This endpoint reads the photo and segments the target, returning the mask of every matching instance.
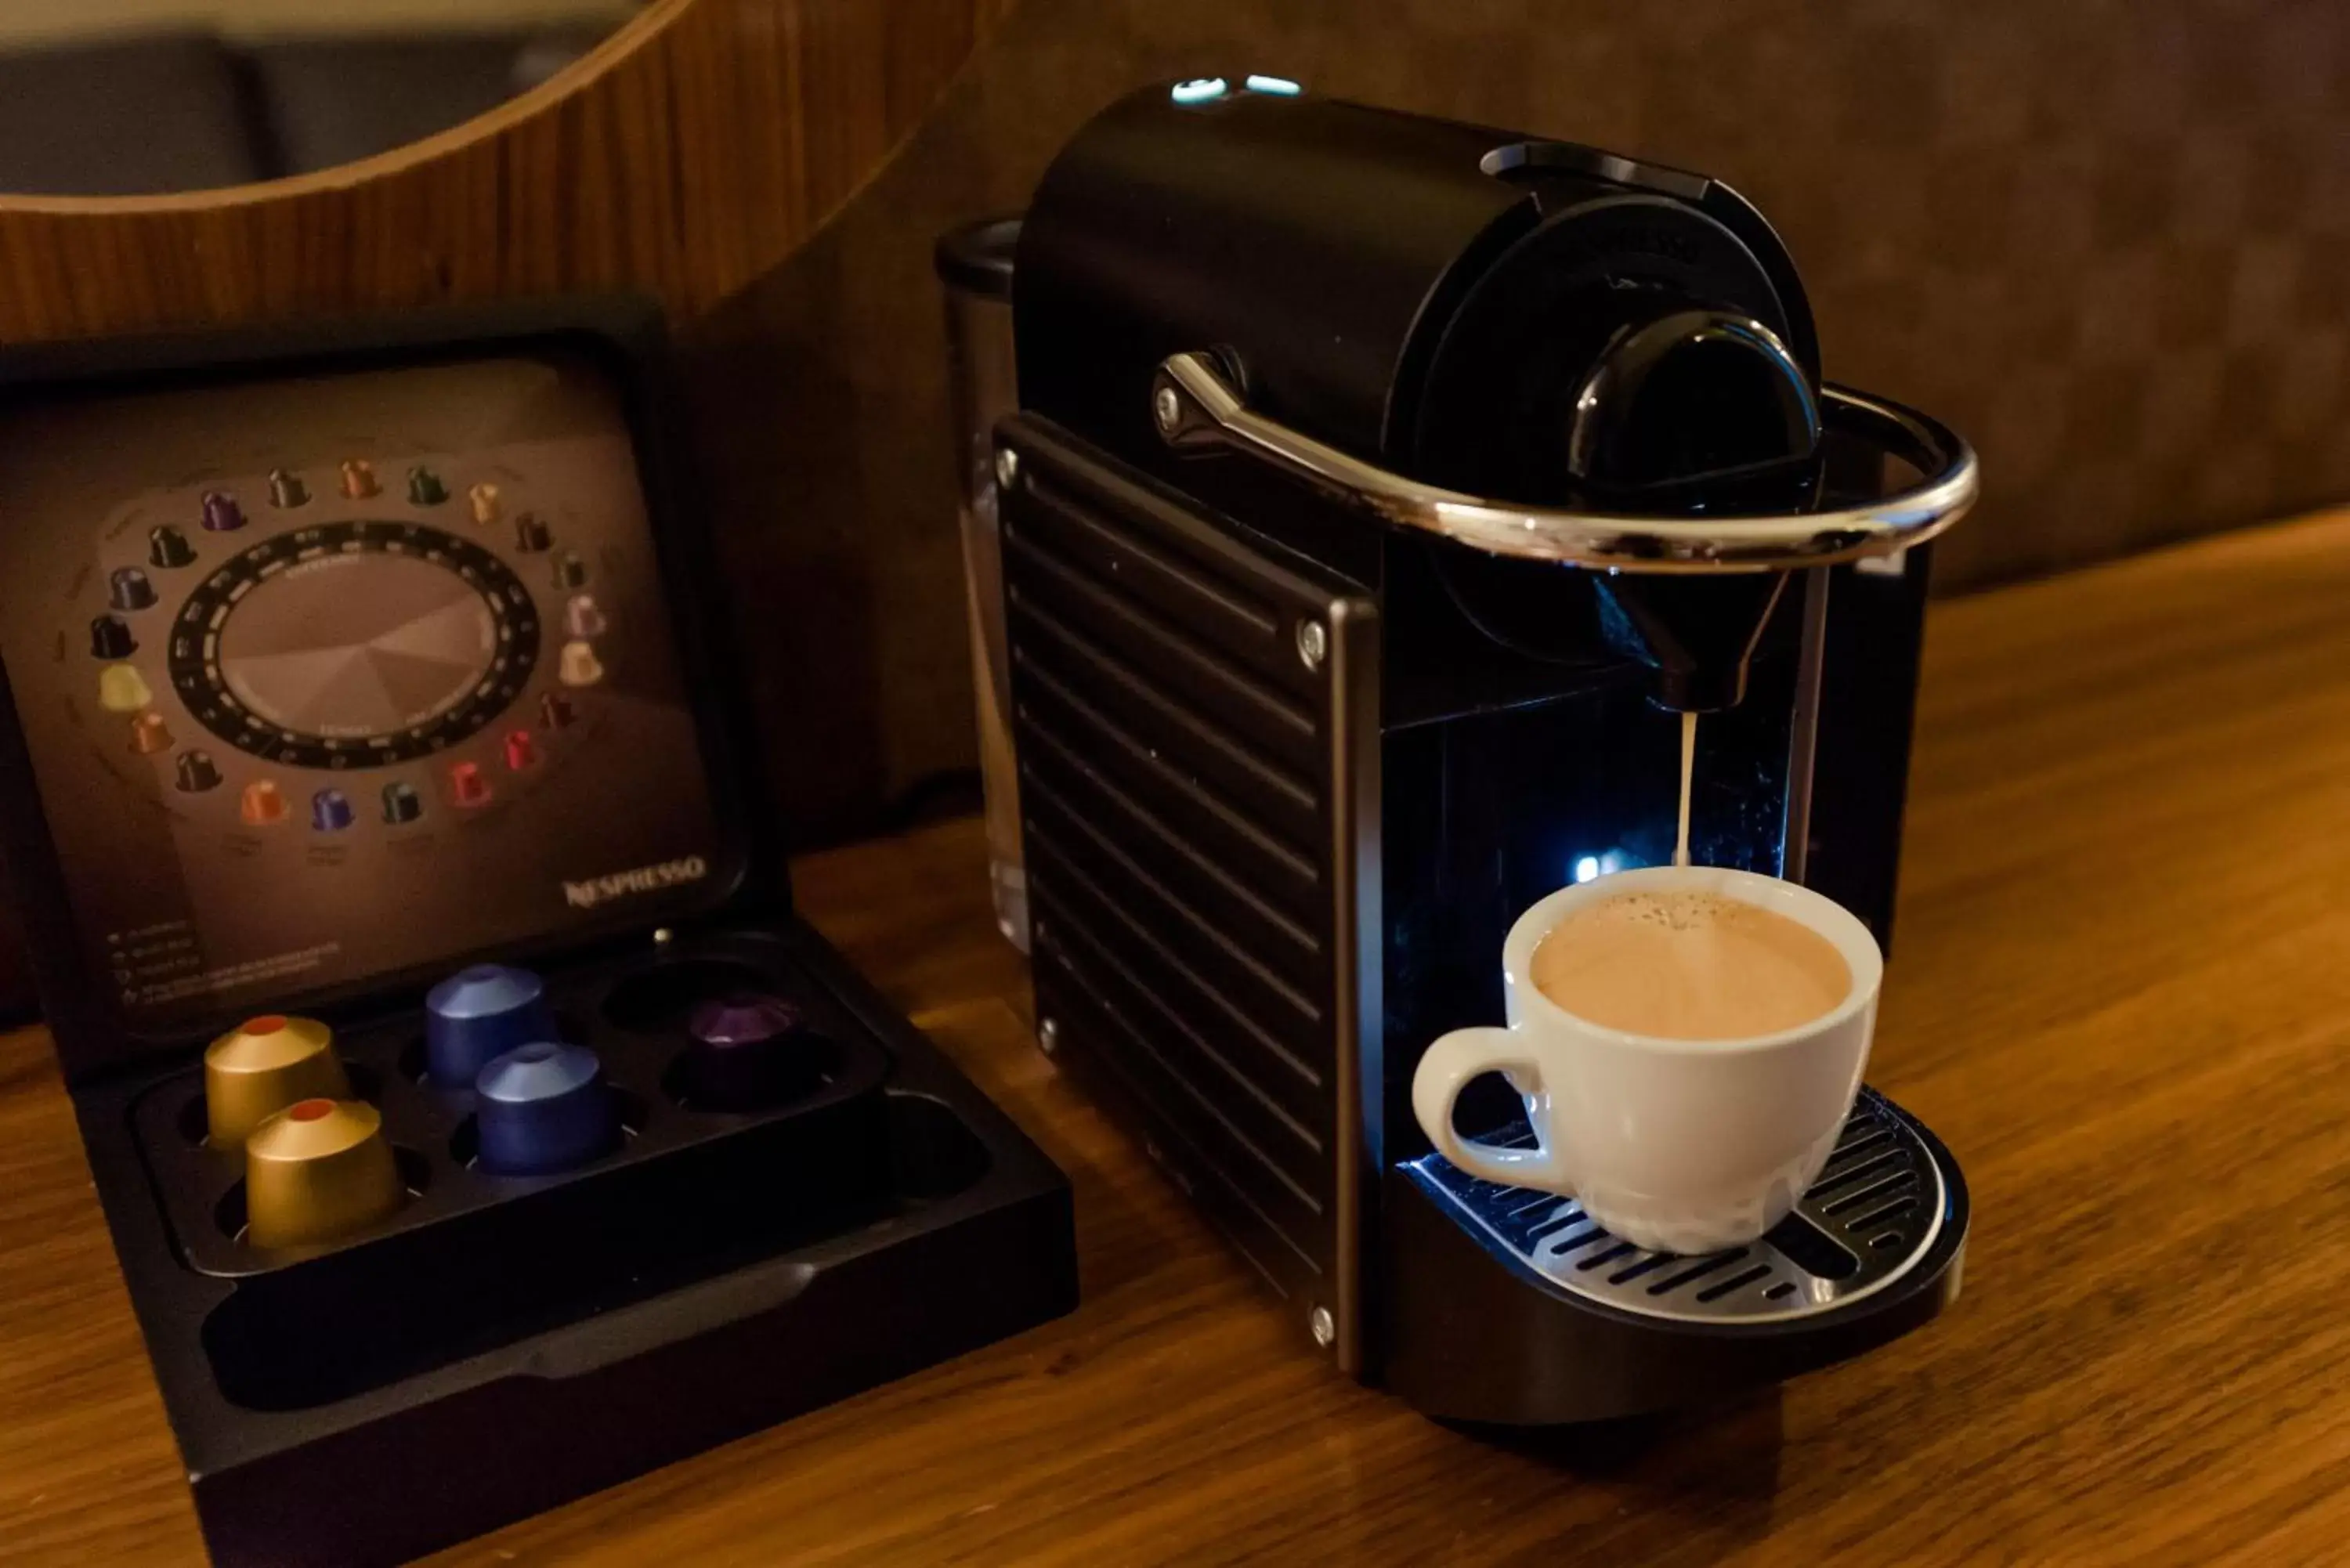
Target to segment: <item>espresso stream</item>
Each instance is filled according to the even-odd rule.
[[[1756,906],[1707,892],[1637,892],[1602,899],[1569,913],[1536,947],[1530,965],[1534,985],[1558,1007],[1591,1023],[1639,1034],[1682,1040],[1727,1040],[1772,1033],[1808,1023],[1834,1010],[1851,992],[1851,970],[1835,946],[1807,925]]]
[[[1677,839],[1672,863],[1679,867],[1690,865],[1690,836],[1693,764],[1698,714],[1691,711],[1681,714],[1681,744]]]
[[[1773,1033],[1816,1020],[1844,1002],[1851,988],[1850,968],[1832,941],[1796,920],[1742,901],[1702,892],[1639,892],[1607,898],[1572,912],[1537,945],[1530,970],[1534,986],[1557,1006],[1591,1023],[1643,1035],[1688,1040],[1726,1040]],[[1688,867],[1696,713],[1682,714],[1678,831],[1673,865]]]

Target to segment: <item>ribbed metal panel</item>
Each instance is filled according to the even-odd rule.
[[[1274,558],[1156,488],[1072,447],[1046,423],[1023,418],[1003,430],[1018,470],[1002,497],[1005,588],[1038,1012],[1064,1062],[1109,1081],[1160,1158],[1281,1293],[1331,1314],[1342,1365],[1358,1361],[1360,1195],[1374,1134],[1364,1119],[1361,1019],[1377,1020],[1378,964],[1363,956],[1378,929],[1375,862],[1364,840],[1376,832],[1377,642],[1369,599],[1309,565]]]

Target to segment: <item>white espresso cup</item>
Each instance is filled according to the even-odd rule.
[[[1508,1026],[1461,1028],[1435,1040],[1419,1063],[1412,1085],[1415,1114],[1435,1147],[1461,1169],[1487,1180],[1573,1196],[1590,1218],[1638,1248],[1697,1254],[1752,1242],[1786,1216],[1825,1163],[1856,1095],[1868,1053],[1884,964],[1874,937],[1860,920],[1825,896],[1784,880],[1722,867],[1659,867],[1618,873],[1558,890],[1527,909],[1509,930],[1502,955]],[[1638,1034],[1590,1023],[1562,1009],[1534,986],[1531,968],[1536,946],[1576,909],[1633,893],[1702,893],[1748,903],[1794,920],[1827,939],[1846,961],[1850,991],[1829,1012],[1796,1027],[1747,1038],[1691,1040]],[[1513,1149],[1460,1138],[1453,1128],[1454,1102],[1474,1076],[1501,1072],[1522,1096],[1537,1147]]]

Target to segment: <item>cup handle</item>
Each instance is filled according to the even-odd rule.
[[[1565,1178],[1550,1140],[1545,1116],[1535,1114],[1535,1104],[1545,1097],[1539,1067],[1525,1052],[1523,1041],[1508,1028],[1483,1026],[1453,1031],[1434,1041],[1420,1058],[1413,1080],[1413,1107],[1418,1119],[1432,1144],[1455,1166],[1471,1175],[1503,1185],[1565,1191]],[[1454,1131],[1453,1112],[1459,1094],[1471,1079],[1492,1070],[1504,1073],[1529,1106],[1529,1116],[1539,1141],[1533,1149],[1517,1149],[1461,1139]]]

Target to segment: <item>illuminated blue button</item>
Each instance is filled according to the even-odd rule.
[[[1192,79],[1175,84],[1170,90],[1170,99],[1180,106],[1211,101],[1223,96],[1228,90],[1228,83],[1222,78],[1204,78]]]
[[[1297,96],[1304,90],[1298,82],[1285,78],[1265,75],[1251,74],[1245,79],[1244,85],[1249,91],[1275,96]]]

